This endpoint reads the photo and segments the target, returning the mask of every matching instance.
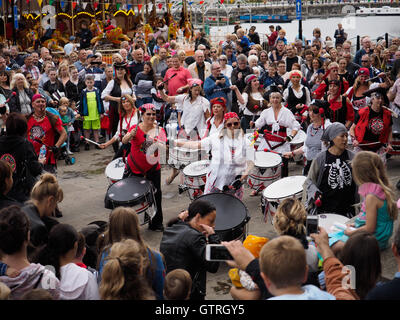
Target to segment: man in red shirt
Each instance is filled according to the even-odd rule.
[[[180,65],[179,57],[176,53],[172,58],[172,67],[167,70],[165,74],[164,81],[169,81],[167,82],[168,90],[168,95],[173,96],[184,92],[188,87],[188,79],[192,78],[192,77],[189,71]]]
[[[271,33],[269,36],[267,33],[268,41],[268,45],[270,51],[275,45],[275,42],[278,36],[278,32],[276,31],[274,26],[272,25],[270,25],[269,28],[271,32]]]
[[[36,153],[39,155],[40,149],[42,145],[46,145],[46,160],[44,170],[56,174],[56,155],[58,150],[67,138],[67,133],[63,128],[61,119],[58,117],[46,111],[46,102],[45,97],[40,94],[35,94],[32,99],[32,105],[33,113],[28,118],[28,128],[27,135],[28,139],[33,145]],[[56,135],[57,133],[59,136],[55,142]]]

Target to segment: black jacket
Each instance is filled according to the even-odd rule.
[[[69,80],[68,80],[65,86],[65,93],[67,98],[76,102],[77,103],[78,103],[80,99],[80,95],[83,90],[86,86],[83,80],[79,80],[77,85],[76,85],[72,82]]]
[[[29,179],[23,180],[24,160],[26,160],[27,167],[32,178],[36,177],[42,173],[42,166],[38,161],[38,157],[31,142],[24,138],[19,136],[9,136],[5,135],[0,137],[0,159],[8,161],[12,166],[14,170],[13,173],[13,188],[7,195],[18,201],[23,202],[29,199],[31,189],[33,186],[32,182],[29,184]]]
[[[16,205],[20,207],[22,206],[21,203],[17,202],[16,200],[12,198],[7,195],[4,195],[0,194],[0,210],[7,207],[14,205]]]
[[[21,108],[19,96],[19,92],[17,88],[15,88],[11,91],[16,93],[16,95],[12,96],[11,97],[9,103],[8,101],[9,110],[10,108],[10,113],[12,112],[16,112],[21,113]],[[29,89],[24,89],[31,101],[34,93]]]
[[[54,226],[58,224],[57,221],[49,217],[43,217],[41,218],[38,210],[35,205],[34,206],[32,203],[25,205],[22,209],[28,217],[30,221],[30,241],[35,247],[39,247],[43,245],[47,244],[48,239],[48,235],[50,231]]]
[[[219,262],[212,262],[206,261],[205,256],[207,240],[205,236],[185,222],[179,221],[170,227],[166,228],[163,234],[160,246],[160,250],[165,258],[167,273],[175,269],[181,268],[187,270],[190,274],[193,281],[193,288],[197,288],[198,292],[192,294],[191,299],[206,294],[206,272],[216,273],[218,270]],[[209,243],[220,243],[219,236],[215,234],[208,237]],[[199,294],[200,290],[203,294]]]

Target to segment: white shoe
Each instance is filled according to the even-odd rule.
[[[67,150],[68,155],[73,155],[74,153],[69,150]]]

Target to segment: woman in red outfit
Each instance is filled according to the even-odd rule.
[[[127,160],[127,165],[124,174],[124,178],[131,176],[136,176],[143,177],[152,182],[155,189],[155,197],[157,209],[154,217],[149,225],[149,229],[155,231],[163,231],[163,216],[161,202],[162,198],[161,189],[161,168],[159,160],[159,147],[165,148],[166,134],[163,128],[158,127],[155,121],[156,115],[156,107],[152,104],[144,104],[139,109],[141,113],[143,121],[137,125],[132,126],[122,140],[124,144],[131,142],[131,150]]]

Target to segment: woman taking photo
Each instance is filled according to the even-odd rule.
[[[107,276],[102,272],[106,272],[106,268],[112,256],[112,246],[126,239],[128,239],[136,241],[139,247],[139,253],[146,264],[144,267],[143,274],[149,287],[153,289],[158,300],[162,300],[163,298],[164,279],[165,269],[163,258],[160,253],[152,249],[146,244],[141,235],[138,215],[134,209],[126,207],[118,207],[112,211],[109,219],[108,228],[102,236],[103,241],[100,244],[99,252],[100,252],[98,265],[99,277],[103,279]]]
[[[312,163],[304,187],[305,194],[303,196],[308,209],[312,208],[315,201],[319,199],[319,204],[316,208],[318,214],[327,213],[334,213],[351,218],[355,215],[354,206],[357,202],[358,198],[356,185],[352,176],[352,169],[350,163],[354,156],[354,153],[346,149],[347,147],[348,135],[346,127],[342,124],[337,122],[331,124],[322,135],[321,140],[329,144],[329,148],[324,152],[320,152]]]
[[[156,111],[155,106],[151,104],[143,104],[139,110],[142,116],[142,122],[131,127],[126,135],[122,139],[123,144],[131,143],[131,150],[127,159],[127,164],[125,168],[124,177],[135,176],[143,177],[152,182],[155,189],[156,211],[155,215],[149,224],[149,229],[155,231],[164,231],[163,222],[161,182],[161,167],[159,161],[159,147],[165,149],[166,135],[165,131],[155,123]]]
[[[133,126],[139,124],[139,111],[135,107],[135,102],[130,95],[122,95],[119,110],[119,116],[120,118],[117,131],[113,137],[105,143],[101,144],[100,148],[104,149],[108,147],[112,144],[116,142],[120,142],[120,146],[118,150],[113,159],[121,157],[126,157],[130,151],[130,143],[126,144],[122,144],[122,139],[130,129]]]
[[[243,114],[241,121],[241,127],[245,132],[250,126],[250,122],[258,119],[261,113],[264,109],[268,108],[268,101],[264,99],[263,94],[264,93],[257,76],[253,74],[249,74],[245,79],[246,86],[242,95],[235,85],[234,88],[238,101],[239,107]]]
[[[360,68],[358,71],[358,75],[355,81],[353,86],[346,92],[347,96],[353,105],[354,111],[358,115],[358,111],[368,105],[369,98],[363,94],[370,89],[372,82],[367,80],[369,79],[370,75],[368,68]]]
[[[304,166],[303,171],[303,175],[306,176],[308,175],[309,169],[313,160],[320,152],[326,150],[326,146],[321,140],[322,135],[325,129],[331,124],[329,119],[323,119],[324,110],[330,106],[326,101],[320,100],[313,100],[309,108],[308,109],[308,113],[311,123],[307,128],[306,134],[306,138],[303,146],[290,152],[286,152],[282,155],[286,158],[291,158],[297,155],[304,154],[306,160]]]
[[[174,96],[167,96],[163,90],[159,91],[162,99],[166,102],[172,104],[177,104],[178,118],[178,124],[180,129],[178,133],[178,139],[193,140],[195,141],[200,139],[205,133],[207,127],[206,120],[210,115],[210,102],[204,97],[204,93],[201,87],[202,81],[198,79],[188,79],[189,89],[189,93],[181,94]],[[166,181],[167,186],[172,183],[172,182],[179,173],[179,171],[176,167],[182,164],[176,163],[170,163],[173,165],[171,174]]]
[[[13,77],[10,85],[11,89],[15,94],[11,93],[11,98],[8,104],[10,112],[18,112],[23,114],[27,116],[32,113],[31,101],[34,94],[30,91],[28,83],[22,73],[16,73]]]
[[[134,91],[137,98],[136,105],[138,108],[142,105],[148,103],[153,103],[152,92],[153,88],[154,90],[155,80],[154,73],[151,62],[145,62],[143,71],[138,73],[135,78],[134,85]]]
[[[247,179],[249,173],[253,166],[254,152],[254,148],[250,146],[250,142],[245,136],[240,127],[240,120],[236,113],[231,112],[224,115],[224,127],[221,131],[199,141],[189,141],[191,142],[175,141],[178,147],[184,147],[192,149],[203,149],[211,151],[211,161],[204,191],[204,194],[221,192],[230,193],[240,199],[243,199],[243,184]]]
[[[214,231],[216,215],[216,209],[212,204],[207,201],[197,199],[191,203],[187,211],[179,215],[179,219],[170,222],[163,235],[160,245],[160,251],[165,257],[167,273],[176,269],[185,269],[190,273],[193,283],[189,300],[204,300],[206,295],[206,282],[207,272],[216,273],[219,267],[219,262],[210,262],[205,259],[206,244],[217,244],[221,241]]]
[[[133,85],[127,72],[127,67],[126,63],[114,63],[115,73],[115,78],[109,82],[107,86],[103,91],[101,95],[101,98],[109,102],[109,111],[110,125],[111,135],[114,136],[118,129],[118,120],[119,122],[118,108],[122,95],[130,95],[136,102],[136,98],[133,91]],[[118,151],[119,146],[116,141],[113,145],[114,152]]]

